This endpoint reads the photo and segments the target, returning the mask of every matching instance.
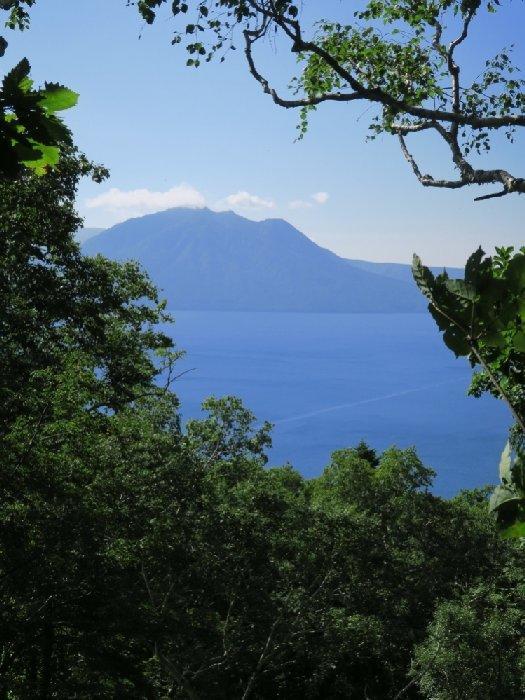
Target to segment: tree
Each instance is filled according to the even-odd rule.
[[[524,623],[525,601],[519,590],[523,583],[522,568],[524,564],[522,558],[510,559],[507,566],[490,580],[482,581],[465,591],[455,601],[443,601],[438,606],[426,640],[416,649],[415,660],[412,672],[425,696],[438,700],[475,700],[479,699],[496,700],[503,698],[514,700],[522,698],[525,692],[525,634]]]
[[[49,368],[59,370],[67,353],[76,350],[88,353],[99,370],[99,379],[106,392],[104,406],[116,411],[121,403],[131,401],[137,391],[149,386],[158,369],[150,352],[164,352],[169,362],[172,341],[153,327],[157,322],[168,319],[154,287],[133,263],[120,265],[102,258],[89,259],[82,256],[73,234],[82,224],[73,207],[79,178],[88,174],[99,180],[106,172],[71,150],[64,158],[59,168],[42,178],[36,177],[29,170],[17,179],[0,181],[0,226],[2,233],[0,244],[0,289],[3,301],[0,311],[0,330],[2,341],[0,352],[1,383],[0,434],[17,414],[17,404],[32,373]]]
[[[420,697],[408,674],[415,645],[424,642],[437,600],[448,599],[503,566],[515,547],[498,539],[482,493],[447,502],[429,493],[433,472],[424,467],[413,450],[390,450],[378,457],[365,445],[335,453],[321,478],[307,482],[291,468],[265,469],[266,428],[254,429],[254,417],[234,398],[209,401],[207,418],[190,423],[184,443],[188,450],[183,471],[178,472],[179,492],[174,491],[170,517],[158,513],[140,549],[149,602],[155,611],[155,643],[163,692],[177,698],[292,698],[357,697],[392,698],[411,682],[407,697]]]
[[[421,184],[428,187],[457,189],[473,185],[499,184],[502,189],[476,198],[481,199],[525,192],[525,179],[502,168],[478,168],[469,159],[471,155],[483,153],[490,149],[492,135],[500,130],[512,141],[518,128],[525,126],[525,84],[512,60],[512,47],[504,49],[494,57],[488,56],[482,73],[468,83],[456,53],[470,41],[469,33],[482,14],[496,12],[498,3],[475,0],[401,0],[370,0],[363,9],[350,13],[346,24],[321,18],[311,27],[301,19],[301,5],[293,0],[230,0],[185,2],[177,0],[171,4],[171,13],[186,24],[174,34],[173,43],[180,43],[186,35],[186,48],[189,53],[188,65],[196,66],[233,48],[236,28],[241,30],[249,72],[278,106],[301,109],[300,134],[305,134],[310,113],[326,102],[371,104],[377,108],[370,124],[371,138],[384,131],[397,137],[403,154]],[[301,64],[301,73],[291,82],[291,94],[281,96],[259,66],[254,52],[257,45],[273,36],[282,39]],[[430,131],[440,137],[457,172],[457,177],[444,179],[424,174],[408,148],[406,137]],[[138,8],[145,20],[151,24],[165,0],[139,0]]]
[[[0,312],[0,490],[0,697],[51,697],[57,687],[63,696],[107,694],[107,687],[148,689],[144,676],[127,661],[130,644],[150,648],[144,638],[132,634],[125,640],[125,624],[139,624],[128,606],[140,605],[126,581],[125,551],[144,512],[135,506],[140,492],[158,488],[155,466],[161,455],[172,452],[179,439],[175,397],[154,382],[164,368],[169,372],[176,355],[169,339],[154,326],[167,318],[153,286],[134,264],[120,265],[101,258],[83,258],[73,236],[81,223],[72,206],[80,176],[101,172],[73,150],[49,173],[41,177],[27,171],[17,179],[0,181],[0,288],[3,302]]]

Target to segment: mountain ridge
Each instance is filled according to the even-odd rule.
[[[274,218],[258,222],[247,219],[231,211],[215,212],[205,208],[201,209],[176,208],[127,220],[87,240],[82,247],[86,254],[100,253],[117,260],[135,259],[145,268],[173,309],[248,311],[281,311],[371,313],[414,313],[426,311],[426,302],[411,279],[397,278],[387,272],[373,270],[375,263],[347,260],[313,242],[284,219]]]

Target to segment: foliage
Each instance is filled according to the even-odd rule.
[[[437,601],[453,600],[480,580],[495,579],[514,553],[515,544],[498,539],[483,494],[446,501],[429,493],[433,472],[422,465],[414,450],[391,449],[379,456],[365,444],[335,453],[322,477],[308,482],[290,467],[267,469],[265,450],[270,445],[269,426],[256,427],[254,416],[235,398],[207,400],[205,417],[181,429],[175,396],[161,383],[176,357],[168,339],[154,328],[167,317],[152,285],[135,266],[82,257],[72,236],[80,223],[72,205],[79,176],[93,172],[93,166],[72,151],[44,178],[25,173],[17,182],[2,181],[0,276],[4,301],[0,318],[1,409],[0,444],[0,696],[11,698],[40,697],[255,698],[394,697],[410,680],[411,661],[417,645],[424,643]],[[421,697],[414,681],[406,696]]]
[[[88,352],[98,372],[98,379],[105,392],[104,405],[113,410],[119,408],[124,396],[127,401],[149,384],[157,372],[154,361],[145,351],[167,352],[172,342],[154,329],[154,324],[167,318],[163,304],[159,304],[156,290],[133,263],[120,265],[101,258],[83,258],[72,235],[82,225],[73,207],[78,178],[88,173],[97,179],[105,173],[72,151],[56,171],[41,179],[28,174],[15,181],[4,180],[0,185],[0,226],[2,233],[0,244],[0,291],[3,301],[0,311],[0,368],[2,379],[0,390],[0,431],[16,414],[22,391],[33,372],[48,368],[59,369],[69,350]]]
[[[9,12],[8,17],[5,25],[11,29],[17,28],[21,30],[28,28],[29,24],[29,13],[27,8],[31,7],[35,4],[36,0],[0,0],[0,9]]]
[[[479,71],[459,62],[457,52],[472,43],[471,30],[481,17],[496,12],[500,2],[468,0],[368,0],[361,9],[347,12],[346,20],[332,20],[321,15],[314,23],[304,19],[307,3],[298,3],[293,0],[174,0],[141,0],[137,3],[128,0],[128,4],[135,4],[146,22],[153,24],[162,6],[168,5],[177,22],[173,44],[184,43],[188,54],[187,65],[197,67],[219,55],[221,62],[229,51],[236,48],[236,30],[240,31],[250,74],[278,106],[300,109],[299,136],[305,136],[311,114],[324,103],[365,103],[371,116],[370,139],[384,132],[398,136],[402,152],[417,178],[424,186],[456,189],[473,185],[501,184],[501,189],[478,199],[525,191],[525,181],[501,168],[482,169],[473,165],[467,158],[488,152],[495,132],[504,133],[512,143],[518,128],[525,126],[525,82],[512,58],[512,44],[498,52],[496,56],[486,55],[484,66]],[[292,77],[287,94],[280,93],[258,64],[253,50],[263,40],[273,40],[275,35],[298,58],[300,75]],[[439,137],[458,173],[456,178],[441,179],[423,173],[407,146],[406,136],[429,131]]]
[[[44,88],[36,89],[30,77],[30,64],[25,57],[4,76],[0,89],[0,177],[14,177],[20,174],[25,166],[40,176],[58,164],[61,148],[72,144],[70,131],[57,115],[60,111],[66,110],[76,105],[78,97],[76,93],[57,83],[45,83]],[[9,10],[9,15],[6,25],[12,29],[17,28],[23,30],[28,26],[29,16],[23,5],[30,6],[34,4],[34,0],[3,0],[0,4],[0,10]],[[7,47],[7,42],[4,37],[0,37],[0,56],[3,56]]]
[[[3,302],[0,314],[0,518],[3,526],[0,541],[0,696],[18,697],[75,696],[79,686],[84,697],[104,694],[107,672],[114,683],[128,652],[119,657],[125,622],[116,621],[117,605],[123,613],[134,602],[119,576],[122,567],[109,562],[106,553],[125,533],[125,488],[134,478],[139,491],[151,477],[151,465],[178,433],[174,397],[153,383],[155,378],[176,358],[169,339],[154,328],[157,323],[167,319],[154,288],[134,264],[119,265],[100,258],[90,259],[82,257],[73,235],[81,223],[72,206],[81,175],[100,177],[104,173],[72,150],[52,172],[40,178],[26,172],[17,180],[0,182],[0,286]],[[90,678],[92,665],[97,664],[98,679]],[[123,598],[115,595],[115,585],[121,586]],[[148,455],[142,461],[132,455]]]
[[[229,452],[230,434],[217,435],[217,411],[236,429],[249,417],[235,401],[214,402],[211,416],[180,437],[168,403],[158,399],[108,415],[85,410],[93,395],[93,375],[76,357],[60,376],[40,375],[39,398],[50,413],[40,423],[19,417],[5,442],[11,456],[4,463],[14,485],[2,513],[2,647],[6,663],[0,677],[10,697],[262,697],[392,697],[406,684],[415,643],[422,642],[436,602],[505,565],[509,547],[497,539],[484,507],[462,502],[446,502],[425,492],[431,476],[412,451],[389,450],[375,467],[350,449],[336,454],[324,476],[310,484],[289,468],[264,470],[260,451],[252,452],[250,430],[236,453]],[[219,447],[222,459],[204,458]],[[209,446],[197,436],[213,436]]]
[[[234,397],[206,401],[207,416],[181,429],[176,398],[168,386],[177,352],[156,324],[169,319],[154,287],[135,265],[82,257],[73,237],[81,222],[72,205],[80,176],[104,177],[104,173],[73,150],[54,112],[73,103],[71,94],[61,88],[34,92],[24,64],[10,86],[23,110],[8,102],[4,124],[18,123],[0,192],[0,440],[0,697],[237,698],[517,698],[523,695],[524,550],[518,541],[500,539],[486,507],[487,492],[464,493],[449,502],[430,493],[433,475],[412,450],[390,449],[380,455],[364,444],[336,453],[320,478],[308,482],[290,467],[265,469],[270,425],[256,426],[254,416]],[[506,250],[491,261],[478,252],[468,263],[464,280],[435,279],[418,263],[415,270],[450,347],[483,367],[472,391],[490,390],[508,400],[520,425],[522,414],[523,254]],[[432,81],[418,43],[422,24],[437,21],[433,6],[372,3],[361,19],[407,21],[417,36],[407,50],[386,45],[371,32],[362,40],[327,25],[338,60],[354,64],[363,51],[370,71],[396,59],[401,67],[411,61],[415,85],[405,86],[394,68],[372,74],[366,91],[381,89],[412,115],[440,84]],[[523,489],[519,429],[501,463],[502,489]],[[216,6],[239,25],[258,18],[252,0],[224,0]],[[256,6],[272,8],[271,22],[286,33],[300,12],[294,4],[279,1]],[[316,81],[334,78],[304,54],[311,85],[303,85],[307,100],[318,101]],[[33,0],[5,0],[0,7],[11,11],[11,23],[25,27]],[[516,529],[521,522],[504,498],[493,496],[492,507]],[[197,11],[217,33],[232,28],[200,1]],[[163,0],[142,0],[138,7],[149,22]],[[15,139],[52,160],[27,157]],[[465,21],[479,6],[462,4],[457,11]],[[193,57],[207,54],[199,41],[187,46]],[[189,12],[187,3],[173,2],[173,14]],[[248,59],[253,41],[266,33],[246,35]],[[61,160],[40,146],[62,147]],[[185,28],[190,38],[204,28],[198,23]],[[486,114],[471,100],[468,109]]]
[[[359,697],[392,698],[405,683],[415,640],[423,640],[437,598],[448,596],[506,555],[483,508],[462,503],[448,503],[426,492],[432,473],[423,467],[413,451],[392,450],[382,455],[376,468],[352,449],[337,453],[321,478],[307,483],[290,468],[263,470],[259,454],[206,462],[200,478],[191,478],[195,489],[179,511],[179,522],[186,520],[185,509],[194,514],[185,550],[193,555],[182,567],[180,545],[173,553],[167,544],[144,568],[163,623],[156,645],[174,697]],[[212,414],[201,427],[201,435],[209,428],[215,433],[216,416]],[[220,409],[230,408],[241,423],[246,418],[228,400]],[[153,582],[165,582],[159,589]]]
[[[525,603],[523,569],[525,563],[522,556],[512,558],[498,581],[481,582],[468,589],[454,601],[445,601],[439,604],[429,630],[428,637],[416,650],[413,672],[425,697],[437,700],[468,699],[498,700],[502,698],[517,700],[525,695],[525,632],[524,623]]]
[[[524,454],[521,450],[516,454],[512,454],[510,445],[508,442],[501,456],[500,467],[500,484],[493,493],[490,502],[490,510],[496,514],[500,523],[504,528],[503,533],[504,537],[525,537],[525,474]]]
[[[444,343],[458,356],[467,356],[473,366],[480,366],[482,371],[474,376],[470,392],[478,396],[485,390],[506,401],[516,421],[511,438],[517,454],[512,457],[510,444],[502,456],[500,475],[502,483],[492,495],[491,506],[509,536],[522,536],[525,519],[525,473],[523,464],[525,440],[525,249],[516,252],[511,248],[497,249],[497,255],[492,258],[486,257],[480,247],[468,260],[463,279],[450,279],[446,271],[436,277],[415,255],[413,267],[414,279],[429,301],[429,310],[443,334]]]

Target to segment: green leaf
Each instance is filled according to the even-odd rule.
[[[501,481],[506,484],[510,484],[512,481],[512,475],[511,468],[512,464],[511,453],[511,447],[509,441],[507,442],[501,456],[499,467],[499,473]]]
[[[459,279],[449,279],[445,281],[445,287],[450,293],[459,298],[470,302],[474,302],[476,298],[476,291],[474,287],[463,280]]]
[[[525,492],[525,453],[519,453],[517,457],[511,466],[511,480],[520,490]]]
[[[464,335],[456,326],[451,326],[445,330],[443,335],[443,339],[448,348],[453,351],[456,357],[469,355],[471,351],[471,348]]]
[[[421,259],[415,253],[413,257],[412,271],[413,277],[419,289],[429,300],[433,301],[432,289],[435,281],[434,276],[430,270],[422,264]]]
[[[139,0],[138,5],[138,9],[143,18],[148,24],[152,24],[155,19],[155,13],[149,6],[146,0]]]
[[[489,511],[494,512],[500,510],[500,509],[509,505],[518,505],[523,500],[522,497],[515,487],[511,486],[504,485],[500,486],[497,486],[491,496],[489,504]]]
[[[56,113],[74,106],[78,100],[78,95],[64,86],[54,83],[47,83],[42,90],[33,90],[33,82],[29,76],[30,63],[24,58],[3,78],[0,99],[2,108],[0,116],[0,141],[4,143],[0,171],[0,175],[11,177],[19,175],[21,167],[27,167],[36,174],[43,175],[58,163],[61,147],[72,142],[71,134],[65,123],[57,117]]]
[[[483,266],[483,258],[485,254],[482,248],[480,246],[469,258],[465,266],[465,273],[464,278],[467,283],[477,284],[479,279],[480,274],[487,265]],[[489,268],[490,266],[490,259],[489,261]]]
[[[52,83],[48,84],[47,83],[42,93],[42,98],[39,102],[39,105],[45,109],[50,114],[69,109],[77,105],[79,94],[61,85]]]
[[[38,143],[34,143],[34,158],[27,158],[21,161],[25,166],[29,168],[37,175],[44,175],[51,168],[58,164],[60,157],[60,150],[58,146],[51,146]]]
[[[30,65],[27,58],[23,58],[19,63],[4,76],[2,83],[3,90],[6,92],[10,92],[19,89],[22,82],[29,76],[30,70]]]
[[[483,338],[483,342],[487,345],[493,348],[506,348],[507,341],[500,329],[492,329],[484,333]]]
[[[516,294],[522,292],[525,288],[525,255],[521,254],[517,254],[509,263],[505,278],[515,287]]]

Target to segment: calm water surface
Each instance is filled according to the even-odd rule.
[[[389,315],[244,313],[174,311],[176,325],[169,330],[179,347],[188,351],[179,370],[196,368],[176,381],[175,389],[181,400],[183,419],[201,416],[200,404],[208,395],[238,395],[259,419],[275,423],[270,465],[290,462],[306,476],[319,475],[335,449],[354,445],[363,439],[379,451],[394,444],[400,447],[415,446],[422,460],[437,471],[436,491],[444,495],[495,481],[497,465],[510,419],[505,405],[490,397],[476,399],[465,396],[472,370],[465,360],[456,360],[443,344],[432,319],[423,314]]]

